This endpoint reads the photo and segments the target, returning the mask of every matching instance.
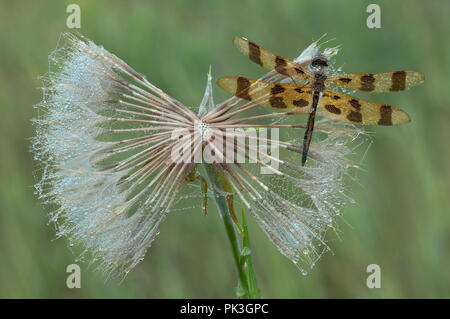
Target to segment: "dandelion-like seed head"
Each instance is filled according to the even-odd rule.
[[[361,132],[352,126],[321,120],[316,123],[317,138],[310,148],[310,166],[304,167],[300,165],[302,126],[295,122],[291,113],[267,113],[256,101],[250,102],[233,97],[219,104],[213,103],[211,77],[209,73],[206,91],[197,114],[155,86],[119,58],[82,36],[66,33],[63,37],[67,43],[50,55],[51,69],[43,79],[43,100],[37,107],[41,115],[35,120],[36,132],[32,147],[36,160],[42,164],[41,179],[36,185],[37,194],[46,203],[58,207],[50,215],[50,221],[55,224],[58,237],[65,236],[72,242],[81,244],[104,273],[126,274],[141,260],[158,233],[159,227],[179,197],[182,186],[198,161],[212,163],[240,200],[244,202],[262,229],[282,253],[302,268],[312,266],[328,247],[324,235],[330,229],[336,230],[335,218],[348,201],[344,179],[350,167],[355,166],[348,158],[353,150],[354,142]],[[316,41],[297,60],[303,61],[318,51]],[[270,74],[263,78],[268,81],[286,81],[286,76]],[[225,139],[234,141],[242,137],[247,143],[223,147]],[[265,129],[280,129],[279,138],[276,131],[260,134]],[[324,51],[330,58],[335,51]],[[254,109],[263,111],[255,115]]]

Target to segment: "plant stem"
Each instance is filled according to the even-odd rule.
[[[258,285],[253,268],[252,261],[252,257],[250,245],[250,240],[247,225],[245,214],[244,204],[241,202],[241,209],[242,223],[244,235],[243,244],[243,249],[241,253],[245,259],[245,263],[246,267],[245,269],[247,277],[248,282],[248,286],[249,298],[254,299],[260,299],[261,297]],[[244,254],[244,252],[247,248],[248,255]]]
[[[208,182],[213,193],[216,203],[219,212],[225,227],[226,233],[232,249],[232,252],[236,267],[240,286],[244,289],[245,293],[245,297],[249,298],[248,289],[248,279],[245,271],[240,262],[240,258],[241,254],[240,244],[235,230],[234,223],[231,217],[225,197],[222,193],[225,193],[222,186],[218,176],[214,169],[213,165],[209,164],[203,164],[204,169],[206,173]]]

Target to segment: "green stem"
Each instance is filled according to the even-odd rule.
[[[250,244],[250,240],[247,225],[245,214],[244,204],[241,202],[241,209],[242,223],[244,235],[243,244],[243,249],[241,253],[245,259],[245,263],[246,267],[245,269],[248,281],[248,286],[249,298],[254,299],[260,299],[261,297],[258,285],[253,268],[252,261],[252,256]],[[247,249],[247,253],[243,252]]]
[[[238,275],[239,282],[240,286],[244,289],[245,293],[245,297],[249,298],[248,297],[248,278],[243,266],[241,265],[240,260],[241,253],[240,244],[235,230],[234,223],[231,217],[225,197],[223,194],[226,191],[224,191],[218,176],[214,171],[213,165],[209,164],[203,164],[204,169],[206,173],[208,182],[213,193],[216,203],[219,212],[225,227],[226,232],[229,241],[231,245],[232,251]]]

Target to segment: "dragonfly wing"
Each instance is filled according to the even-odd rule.
[[[297,113],[309,113],[312,100],[312,89],[310,85],[295,84],[287,83],[274,83],[257,80],[244,77],[233,76],[221,77],[217,82],[217,85],[226,91],[233,95],[273,109],[285,111],[294,111]]]
[[[367,73],[358,73],[342,74],[328,77],[325,83],[328,85],[334,85],[353,90],[357,90],[371,92],[379,92],[402,91],[421,84],[424,80],[424,75],[421,73],[413,71],[397,71],[393,72],[389,72],[373,74]]]
[[[252,42],[245,38],[241,37],[237,37],[232,40],[237,49],[246,56],[250,58],[252,61],[269,70],[274,70],[279,73],[283,75],[300,79],[305,80],[310,76],[310,72],[308,71],[302,66],[290,60],[274,54],[260,46]]]
[[[354,124],[365,125],[395,125],[404,124],[410,122],[410,118],[406,112],[396,107],[380,103],[379,103],[357,99],[346,94],[329,89],[326,89],[323,93],[319,103],[319,110],[322,115],[330,119]]]

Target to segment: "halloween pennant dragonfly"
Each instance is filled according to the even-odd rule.
[[[242,37],[236,37],[232,41],[239,51],[261,66],[277,73],[291,78],[300,80],[307,84],[287,83],[276,83],[235,76],[222,77],[217,82],[219,87],[236,96],[276,110],[291,111],[297,113],[309,114],[303,141],[302,160],[302,166],[306,162],[308,151],[312,136],[316,112],[318,109],[322,116],[333,120],[362,125],[397,125],[410,122],[409,114],[394,106],[358,99],[346,94],[327,88],[328,84],[348,89],[369,92],[378,92],[401,91],[420,84],[424,81],[424,75],[414,71],[398,71],[373,74],[369,73],[354,73],[334,75],[327,75],[326,71],[330,57],[321,53],[303,62],[298,63],[274,54],[254,43]]]

